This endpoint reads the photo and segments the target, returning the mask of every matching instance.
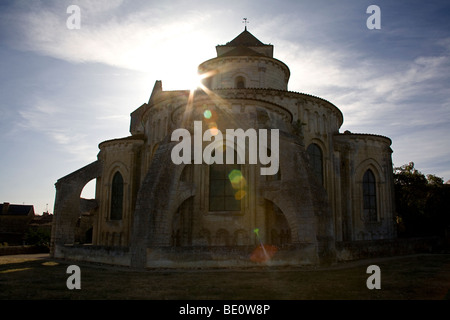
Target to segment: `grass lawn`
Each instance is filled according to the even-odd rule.
[[[399,257],[384,258],[343,263],[328,268],[298,267],[275,268],[265,267],[246,269],[195,270],[163,270],[138,272],[124,268],[81,263],[76,263],[81,269],[81,290],[69,290],[66,286],[66,280],[70,275],[65,272],[71,263],[52,259],[47,255],[42,255],[0,256],[0,299],[79,299],[86,300],[99,299],[103,300],[116,299],[197,300],[267,300],[355,299],[362,300],[382,299],[389,300],[431,299],[435,300],[450,299],[450,254],[427,254]],[[366,273],[367,267],[372,264],[378,265],[381,270],[381,289],[368,290],[366,280],[371,275]]]

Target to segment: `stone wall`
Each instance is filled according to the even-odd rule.
[[[312,265],[317,263],[317,259],[316,246],[309,244],[298,244],[276,249],[272,258],[266,261],[256,260],[252,258],[256,250],[259,250],[260,246],[206,246],[184,247],[157,247],[149,248],[145,251],[146,261],[144,268],[216,268],[270,266],[287,266]],[[110,247],[87,245],[68,245],[62,246],[56,245],[54,252],[54,258],[72,261],[82,261],[112,265],[129,266],[135,267],[131,264],[131,254],[128,248],[118,247]]]
[[[52,223],[51,252],[53,252],[53,246],[56,244],[61,244],[74,243],[75,237],[76,224],[80,215],[80,195],[85,185],[91,180],[100,176],[102,169],[102,164],[99,160],[92,163],[60,179],[56,183],[56,193],[53,219]]]
[[[444,243],[442,239],[435,237],[429,237],[427,238],[416,238],[394,239],[390,239],[371,241],[362,241],[340,242],[336,242],[336,254],[338,262],[372,258],[394,256],[422,253],[430,253],[435,252],[444,246]]]
[[[256,261],[251,257],[260,246],[203,246],[181,247],[159,247],[147,248],[145,252],[146,258],[145,268],[149,269],[158,268],[193,268],[197,269],[218,268],[253,267],[264,266],[305,266],[317,264],[317,250],[315,246],[310,244],[298,244],[279,247],[274,251],[274,255],[266,261]],[[368,241],[336,242],[336,249],[337,263],[355,260],[426,253],[436,253],[448,251],[444,239],[435,237],[427,238],[395,239],[386,240]],[[131,266],[131,254],[128,248],[85,245],[55,246],[55,258],[64,259],[70,261],[84,261],[112,265]]]
[[[118,247],[95,246],[91,245],[55,245],[53,253],[54,258],[72,261],[82,261],[112,265],[130,266],[130,256],[128,248]]]

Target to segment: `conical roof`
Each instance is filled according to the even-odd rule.
[[[239,45],[221,55],[221,57],[238,56],[264,56],[264,55],[253,50],[246,46],[240,45]]]
[[[226,44],[225,46],[230,46],[234,47],[241,46],[245,46],[249,47],[256,46],[264,46],[265,44],[263,43],[254,36],[246,29],[244,31],[235,38]]]
[[[273,57],[273,45],[265,44],[259,40],[254,36],[245,28],[245,30],[232,40],[224,45],[220,45],[216,46],[217,55],[218,57],[231,56],[260,56]]]

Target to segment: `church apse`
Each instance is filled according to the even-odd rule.
[[[391,162],[390,139],[381,136],[338,133],[344,119],[341,111],[331,103],[318,97],[287,90],[290,73],[288,66],[273,57],[273,46],[264,44],[246,30],[229,42],[216,47],[218,56],[199,65],[199,73],[203,75],[203,85],[196,90],[165,91],[161,81],[156,81],[149,100],[131,114],[130,130],[131,136],[102,142],[94,176],[99,178],[96,195],[98,207],[93,220],[92,246],[67,247],[62,240],[70,215],[59,209],[55,210],[54,243],[56,257],[74,257],[78,259],[125,265],[138,269],[164,267],[227,267],[238,266],[328,264],[337,262],[336,242],[353,241],[380,238],[393,238],[391,179],[388,166]],[[65,208],[72,201],[61,197],[57,187],[58,208]],[[364,172],[371,168],[374,177],[364,178]],[[255,250],[264,255],[254,260]],[[65,179],[70,190],[70,179]]]

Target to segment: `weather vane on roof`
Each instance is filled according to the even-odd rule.
[[[245,30],[247,30],[247,25],[249,22],[247,18],[243,18],[243,21],[241,22],[243,22],[245,26]]]

